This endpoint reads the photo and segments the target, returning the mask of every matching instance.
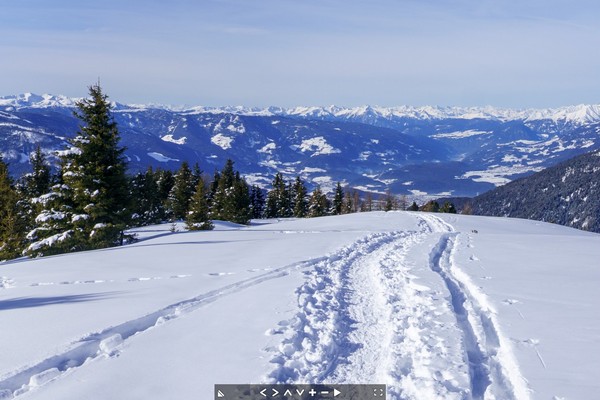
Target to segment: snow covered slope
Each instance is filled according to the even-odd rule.
[[[600,323],[597,319],[600,236],[550,224],[524,220],[401,212],[375,212],[304,220],[260,221],[247,228],[218,222],[215,232],[170,232],[170,226],[152,226],[139,231],[140,242],[124,247],[1,264],[0,271],[0,399],[210,399],[215,383],[282,382],[387,383],[390,399],[592,399],[600,390],[596,376],[600,366]]]

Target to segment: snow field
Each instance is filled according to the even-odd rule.
[[[600,255],[600,236],[531,221],[400,212],[378,212],[307,220],[261,221],[248,228],[218,223],[216,232],[187,232],[170,225],[141,228],[139,243],[121,248],[0,264],[0,399],[122,399],[211,398],[214,383],[267,382],[387,383],[389,399],[503,399],[592,398],[600,389],[594,374],[600,367],[598,348],[600,329],[594,314],[600,299],[595,286],[600,276],[597,260]]]

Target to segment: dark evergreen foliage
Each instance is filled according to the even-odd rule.
[[[344,192],[340,182],[337,182],[333,200],[332,203],[332,207],[331,214],[335,215],[339,215],[342,214],[344,206]]]
[[[0,157],[0,261],[10,259],[19,256],[24,245],[26,224],[22,214],[19,209],[19,197],[17,192],[13,186],[12,181],[9,175],[8,167]]]
[[[519,179],[474,198],[472,202],[473,214],[523,218],[555,223],[600,233],[600,152],[596,151],[574,158],[525,178]]]
[[[308,206],[308,217],[318,217],[327,215],[330,208],[330,202],[327,198],[325,194],[321,191],[320,186],[317,186],[313,192],[310,198]]]
[[[420,211],[429,212],[438,212],[440,211],[440,207],[438,202],[434,200],[431,200],[424,204],[420,209]]]
[[[194,195],[193,196],[191,202],[190,209],[186,218],[186,225],[189,230],[211,230],[214,226],[212,222],[209,218],[209,214],[208,195],[206,185],[200,174],[198,174],[198,180]]]
[[[116,245],[122,242],[124,230],[130,220],[128,179],[125,174],[126,164],[123,154],[124,150],[119,144],[120,138],[118,128],[112,117],[111,106],[98,84],[89,87],[89,98],[78,102],[75,114],[82,122],[76,137],[71,140],[71,148],[61,153],[61,182],[43,197],[44,208],[35,220],[39,226],[28,235],[30,240],[35,240],[28,252],[33,255],[107,247]]]
[[[283,218],[292,216],[291,202],[290,199],[291,198],[288,186],[281,173],[277,173],[274,178],[272,185],[272,190],[268,192],[267,196],[266,209],[265,213],[267,218]]]
[[[241,224],[248,224],[252,216],[250,193],[249,187],[245,181],[235,169],[233,161],[230,158],[226,163],[221,172],[215,175],[215,180],[211,186],[211,192],[210,215],[211,219],[215,219],[235,222]]]
[[[413,201],[413,203],[406,209],[409,211],[418,211],[419,209],[419,207],[415,201]]]
[[[457,212],[456,208],[455,207],[453,203],[446,201],[443,205],[439,210],[439,212],[446,213],[452,213],[456,214]]]
[[[163,204],[166,199],[161,199],[157,175],[153,171],[151,166],[145,173],[138,173],[131,179],[130,186],[130,195],[133,200],[131,209],[133,222],[136,225],[147,225],[162,222],[165,218],[165,209]]]
[[[254,219],[259,219],[264,217],[265,207],[265,198],[263,190],[256,185],[252,185],[250,189],[250,194],[251,216]]]
[[[188,163],[185,160],[174,177],[174,184],[169,194],[169,199],[168,201],[170,210],[174,219],[179,220],[185,219],[190,208],[190,203],[196,187],[194,184],[196,180],[193,175]]]
[[[298,176],[295,180],[292,189],[292,194],[294,206],[293,211],[293,216],[297,218],[302,218],[306,217],[308,209],[307,194],[307,190],[305,184],[302,179]]]

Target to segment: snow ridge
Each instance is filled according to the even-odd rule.
[[[392,107],[372,106],[368,105],[355,107],[327,106],[300,106],[288,108],[274,106],[262,108],[258,107],[230,106],[215,107],[211,106],[175,106],[156,104],[128,104],[113,103],[118,111],[136,112],[151,109],[162,109],[187,115],[202,114],[230,114],[254,116],[284,116],[320,119],[338,119],[361,120],[371,123],[378,119],[386,119],[390,120],[406,118],[424,120],[431,120],[451,118],[466,119],[483,119],[504,121],[519,120],[529,121],[550,120],[557,122],[584,124],[600,121],[600,104],[582,104],[555,108],[537,109],[513,109],[488,106],[468,107],[436,106],[396,106]],[[62,107],[73,107],[82,98],[71,98],[61,95],[24,93],[18,95],[0,96],[0,107],[29,108]]]

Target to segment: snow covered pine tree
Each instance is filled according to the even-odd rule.
[[[78,101],[75,115],[83,122],[76,137],[70,140],[71,148],[58,153],[61,159],[61,183],[55,185],[52,192],[45,196],[46,205],[36,220],[38,227],[28,235],[30,240],[35,240],[26,251],[31,255],[43,255],[64,252],[109,247],[122,243],[123,232],[130,218],[128,181],[125,174],[126,164],[123,154],[124,148],[119,146],[120,134],[111,113],[111,106],[98,83],[89,88],[89,98]],[[53,223],[51,227],[46,225]]]

